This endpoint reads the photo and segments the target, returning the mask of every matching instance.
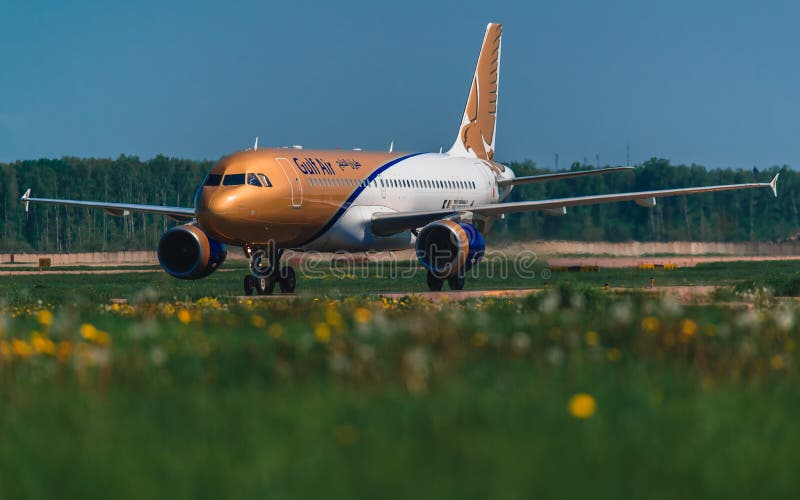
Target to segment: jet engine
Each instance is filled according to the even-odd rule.
[[[208,237],[199,226],[188,224],[174,227],[165,232],[159,241],[157,253],[160,264],[166,272],[175,278],[193,280],[206,277],[218,268],[225,261],[227,254],[227,249],[224,244]]]
[[[485,241],[480,232],[471,224],[456,222],[449,220],[439,220],[428,224],[420,230],[416,242],[416,253],[420,262],[438,278],[447,278],[451,276],[462,275],[481,259],[485,251]]]

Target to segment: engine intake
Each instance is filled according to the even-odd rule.
[[[473,225],[446,220],[441,220],[430,223],[421,229],[416,241],[416,249],[417,257],[424,266],[439,278],[461,275],[477,264],[484,254],[485,250],[485,242],[483,236]]]
[[[193,280],[206,277],[218,268],[225,261],[227,254],[227,249],[225,245],[208,237],[202,229],[195,225],[179,225],[165,232],[159,241],[157,253],[160,264],[166,272],[175,278]]]

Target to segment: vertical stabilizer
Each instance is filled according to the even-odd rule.
[[[448,151],[449,155],[474,157],[493,161],[495,149],[496,122],[501,46],[502,24],[490,23],[487,27],[465,109],[457,138],[452,148]]]

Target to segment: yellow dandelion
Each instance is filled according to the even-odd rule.
[[[33,350],[29,344],[26,341],[19,339],[12,340],[11,349],[14,355],[21,358],[25,358],[30,356],[33,354]]]
[[[681,322],[680,328],[682,336],[686,338],[694,336],[697,331],[697,326],[696,322],[691,319],[687,318]]]
[[[97,330],[95,326],[90,323],[83,323],[80,328],[80,336],[86,340],[92,341],[96,338],[97,334]]]
[[[187,309],[180,309],[177,313],[177,317],[179,321],[183,324],[187,324],[191,322],[192,319],[191,314]]]
[[[372,312],[368,309],[363,307],[358,307],[354,312],[354,318],[356,322],[363,324],[367,323],[371,320],[372,316]]]
[[[34,351],[38,353],[44,354],[51,355],[55,353],[56,349],[55,345],[52,340],[44,336],[38,332],[34,332],[31,336],[31,345]]]
[[[584,393],[577,393],[571,397],[568,403],[568,411],[574,418],[581,419],[588,419],[596,412],[596,401],[590,394]]]
[[[615,362],[620,360],[622,356],[622,353],[620,349],[616,348],[609,348],[606,352],[606,356],[608,360],[608,361]]]
[[[330,341],[331,331],[330,326],[326,323],[318,323],[315,327],[314,332],[315,336],[318,341],[322,343],[326,343]]]
[[[586,344],[593,347],[598,345],[599,343],[599,336],[598,332],[592,330],[585,332],[585,340]]]
[[[259,315],[255,315],[251,317],[251,322],[252,326],[253,326],[260,329],[265,327],[266,323],[265,319],[261,316]]]
[[[770,360],[770,365],[773,370],[780,370],[784,368],[785,364],[783,356],[779,355],[774,355]]]
[[[97,345],[104,346],[108,345],[111,341],[110,335],[107,332],[98,330],[94,341]]]
[[[272,323],[268,329],[268,335],[273,338],[277,339],[283,336],[284,330],[282,325],[278,323]]]
[[[58,345],[56,353],[56,357],[62,362],[67,361],[71,357],[72,351],[72,344],[68,341],[61,341]]]
[[[658,318],[653,316],[648,316],[643,318],[641,324],[642,329],[647,333],[654,333],[658,330],[660,322]]]
[[[326,322],[331,326],[335,328],[341,327],[342,323],[342,318],[340,313],[335,309],[330,306],[326,312]]]
[[[37,312],[37,321],[43,326],[47,328],[51,326],[53,322],[53,315],[48,309],[43,309]]]

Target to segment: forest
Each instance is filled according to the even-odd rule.
[[[572,208],[561,218],[535,212],[510,215],[493,225],[487,237],[492,242],[516,240],[555,239],[609,241],[779,241],[791,239],[799,232],[800,216],[795,194],[800,190],[800,176],[787,166],[765,169],[710,169],[697,165],[673,165],[666,159],[653,158],[638,166],[634,171],[521,186],[514,189],[508,201],[513,201],[655,189],[749,182],[767,182],[779,171],[778,199],[767,189],[717,193],[658,200],[656,208],[642,208],[631,202]],[[213,162],[188,160],[158,156],[148,160],[123,155],[115,159],[84,159],[69,157],[0,163],[0,207],[0,252],[64,252],[154,249],[162,233],[176,223],[164,217],[139,214],[122,217],[112,217],[99,210],[32,204],[27,215],[19,198],[26,188],[32,188],[33,196],[183,206],[191,206],[194,192]],[[507,163],[519,176],[550,172],[529,161]],[[569,169],[580,170],[592,167],[575,163]]]

